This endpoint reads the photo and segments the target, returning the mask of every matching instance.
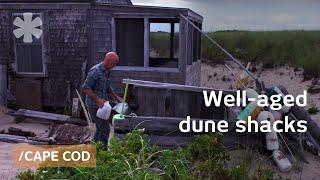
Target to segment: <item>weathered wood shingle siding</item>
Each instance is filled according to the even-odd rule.
[[[131,1],[129,0],[95,0],[97,4],[98,3],[106,3],[113,4],[128,5],[132,5]]]
[[[10,39],[8,35],[9,31],[8,26],[9,28],[9,15],[8,11],[2,10],[0,10],[0,64],[5,64],[9,63],[10,59]]]
[[[70,81],[71,85],[71,96],[75,95],[73,90],[81,85],[81,73],[82,64],[90,59],[89,32],[89,9],[73,9],[63,10],[49,10],[47,14],[49,19],[49,26],[50,46],[50,61],[47,65],[48,71],[48,78],[45,79],[43,85],[43,105],[58,106],[64,105],[66,99],[68,86],[67,81]]]
[[[67,94],[68,80],[71,84],[71,97],[74,96],[74,89],[79,88],[81,84],[83,62],[87,62],[87,70],[92,66],[102,61],[106,52],[113,50],[113,33],[112,19],[117,17],[122,14],[129,16],[135,16],[140,18],[171,17],[179,18],[180,14],[193,18],[193,20],[202,21],[202,18],[187,9],[177,8],[164,8],[135,6],[131,6],[130,1],[122,0],[116,2],[128,2],[129,4],[124,6],[117,5],[113,5],[82,3],[21,3],[0,4],[0,63],[10,63],[14,62],[14,53],[12,27],[12,13],[19,12],[35,12],[42,13],[44,18],[43,31],[44,29],[44,59],[47,69],[47,73],[45,77],[39,78],[32,78],[42,83],[43,106],[64,106]],[[179,60],[179,69],[175,72],[130,70],[131,71],[115,70],[113,71],[110,78],[115,88],[118,92],[122,92],[122,79],[127,78],[182,84],[193,84],[199,80],[199,66],[186,68],[187,26],[185,21],[181,20],[180,28],[181,38],[180,47],[182,50]],[[186,79],[189,73],[198,73]]]
[[[93,64],[89,64],[92,66],[102,61],[103,60],[106,53],[107,52],[112,50],[112,44],[111,23],[111,14],[110,10],[98,10],[93,9],[92,12],[93,12],[92,19],[92,35],[93,43],[92,41],[93,53]]]

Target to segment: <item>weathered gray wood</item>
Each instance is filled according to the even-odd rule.
[[[12,113],[11,115],[16,116],[18,116],[32,118],[44,119],[56,121],[68,121],[70,120],[70,116],[57,114],[52,113],[48,113],[44,112],[30,110],[24,109],[20,109],[17,111]]]
[[[80,103],[78,98],[73,98],[72,105],[72,116],[75,117],[79,117],[80,115]]]
[[[121,120],[115,121],[115,130],[118,132],[127,132],[136,129],[142,129],[144,128],[146,133],[149,134],[165,135],[166,134],[182,134],[186,135],[189,133],[181,133],[180,129],[179,128],[179,123],[187,118],[160,117],[155,117],[151,116],[147,117],[146,116],[142,117],[138,116],[140,117],[126,117],[126,119],[125,120]],[[198,122],[200,119],[190,119]],[[216,123],[221,120],[212,120]],[[205,120],[201,119],[203,121],[208,121],[206,120]]]
[[[146,134],[144,136],[149,143],[153,145],[155,145],[161,148],[170,148],[168,149],[180,147],[185,147],[192,142],[194,137],[190,136],[191,137],[181,136],[162,136],[150,135]],[[120,139],[122,139],[124,138],[124,134],[115,134],[116,137]]]
[[[7,102],[7,70],[6,65],[0,65],[0,78],[1,76],[0,81],[0,105],[6,106]]]
[[[37,10],[42,9],[70,9],[74,8],[81,9],[87,9],[90,7],[90,3],[49,3],[51,4],[45,3],[38,3],[34,4],[30,3],[0,3],[0,9],[33,9]]]
[[[149,67],[149,60],[150,56],[149,51],[150,47],[149,46],[149,42],[150,40],[149,41],[150,36],[149,38],[150,29],[149,20],[148,18],[144,18],[144,67]]]
[[[244,149],[248,148],[255,149],[260,149],[260,148],[264,149],[264,144],[261,140],[259,136],[250,134],[241,135],[239,134],[232,134],[226,133],[228,134],[225,134],[221,142],[223,146],[229,150]],[[174,136],[170,135],[165,135],[161,136],[148,134],[144,134],[145,139],[150,143],[150,144],[155,145],[162,149],[172,149],[180,147],[186,147],[191,143],[194,141],[195,136],[184,136],[178,135]],[[125,134],[121,134],[117,133],[114,135],[118,138],[123,139]]]
[[[126,83],[131,84],[136,86],[145,87],[155,88],[166,89],[170,89],[186,91],[200,92],[207,91],[223,91],[224,94],[234,94],[237,92],[233,90],[226,90],[213,88],[201,87],[192,86],[177,84],[165,83],[149,81],[138,80],[128,79],[123,79],[123,83]]]
[[[111,31],[112,41],[111,39],[112,45],[112,51],[116,52],[116,28],[115,19],[113,16],[111,19]]]
[[[21,136],[17,136],[4,134],[0,134],[0,141],[4,142],[15,143],[27,143],[37,145],[45,145],[50,143],[47,142],[41,142],[27,139],[27,138]]]

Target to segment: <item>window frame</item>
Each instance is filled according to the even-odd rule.
[[[116,19],[122,19],[120,18],[129,19],[136,19],[143,18],[144,20],[144,66],[117,66],[113,69],[115,70],[128,71],[135,71],[156,72],[172,72],[177,73],[179,72],[181,67],[180,66],[181,52],[179,49],[178,63],[178,67],[151,67],[149,66],[150,54],[150,41],[149,37],[150,33],[150,19],[154,19],[158,18],[163,19],[177,19],[177,17],[162,17],[145,16],[141,16],[141,14],[136,15],[132,14],[126,14],[122,15],[121,13],[119,14],[114,14],[111,21],[112,41],[112,49],[115,53],[117,48],[116,41]],[[180,17],[178,21],[179,25],[179,36],[181,33],[181,21]],[[179,46],[180,44],[181,38],[179,38]]]
[[[42,72],[22,72],[18,71],[18,62],[17,55],[18,57],[17,50],[17,45],[22,45],[22,47],[25,44],[17,43],[16,40],[17,38],[15,37],[13,33],[12,32],[14,51],[14,63],[13,68],[15,73],[19,76],[19,75],[22,76],[41,77],[45,77],[47,74],[47,68],[45,60],[45,56],[44,37],[44,19],[43,13],[39,12],[34,13],[33,11],[32,14],[37,15],[41,18],[42,22],[43,22],[41,27],[42,31],[42,34],[40,38],[41,46],[41,52],[42,68]],[[12,13],[12,22],[13,22],[15,17],[23,15],[23,13],[19,13]],[[38,44],[30,43],[24,46],[40,45]],[[12,23],[12,29],[15,29],[15,27]],[[32,38],[36,38],[34,37],[32,36]],[[24,37],[19,37],[22,38]]]

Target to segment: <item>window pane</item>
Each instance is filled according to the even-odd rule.
[[[17,58],[17,68],[18,72],[30,72],[41,73],[43,72],[42,53],[42,49],[41,45],[18,45],[16,46]]]
[[[150,23],[150,57],[153,58],[170,58],[170,42],[171,28],[171,24],[169,23]]]
[[[122,66],[144,66],[144,19],[138,18],[140,19],[126,19],[118,18],[120,19],[116,19],[116,50],[119,56],[120,60],[119,65]]]
[[[177,20],[167,19],[152,19],[150,25],[150,58],[149,63],[150,67],[163,67],[178,68],[179,48],[179,23],[177,23]]]

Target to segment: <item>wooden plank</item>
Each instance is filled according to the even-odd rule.
[[[111,35],[112,39],[111,37],[112,41],[112,51],[115,52],[116,52],[116,28],[115,19],[116,18],[112,17],[111,22]]]
[[[223,91],[223,94],[231,94],[235,95],[237,91],[233,90],[226,90],[213,88],[201,87],[192,86],[186,85],[174,84],[168,83],[164,83],[149,81],[137,80],[127,79],[123,79],[123,83],[126,83],[131,84],[136,86],[153,88],[170,89],[186,91],[202,92],[206,90],[207,91]]]
[[[180,129],[179,128],[179,123],[187,118],[160,117],[148,116],[140,116],[138,117],[128,117],[124,120],[120,120],[115,122],[115,128],[116,132],[128,132],[137,128],[140,129],[145,129],[145,133],[148,134],[160,135],[171,134],[182,134],[186,135],[189,133],[181,133]],[[198,122],[200,119],[190,119]],[[220,121],[221,120],[212,120],[216,123]],[[203,121],[208,121],[208,119],[201,119]]]
[[[57,114],[43,112],[30,110],[24,109],[19,109],[18,111],[11,113],[11,115],[16,116],[18,116],[30,118],[44,119],[56,121],[69,121],[71,117],[69,116]]]
[[[86,9],[90,8],[90,3],[33,3],[35,4],[29,3],[0,3],[0,9],[14,9],[18,10],[23,9],[42,10],[53,9],[74,9],[72,8],[81,9]]]
[[[149,67],[149,59],[150,57],[149,50],[150,52],[149,48],[150,50],[149,44],[149,40],[150,36],[149,38],[150,29],[149,20],[148,18],[144,18],[144,67]]]
[[[0,141],[4,142],[15,143],[27,143],[37,145],[46,145],[50,143],[47,142],[41,142],[27,139],[27,138],[20,136],[10,135],[4,134],[0,134]]]
[[[180,147],[185,147],[193,141],[194,137],[190,136],[191,137],[183,136],[163,136],[149,135],[148,134],[144,135],[145,138],[150,144],[155,145],[161,148],[170,148],[168,149]],[[120,139],[122,139],[124,138],[124,134],[115,134],[116,137]]]
[[[223,146],[229,150],[235,150],[245,148],[258,149],[265,146],[265,145],[261,139],[262,137],[256,134],[245,134],[243,135],[227,133],[223,137],[221,142]],[[161,149],[172,149],[180,147],[186,147],[191,143],[193,142],[195,137],[193,136],[181,136],[179,135],[175,136],[167,135],[161,136],[148,134],[144,134],[145,139],[151,144],[157,146]],[[116,133],[115,136],[120,139],[123,139],[125,135],[123,134]]]
[[[6,65],[0,65],[0,78],[1,76],[0,81],[0,105],[6,106],[7,102],[7,70]]]

